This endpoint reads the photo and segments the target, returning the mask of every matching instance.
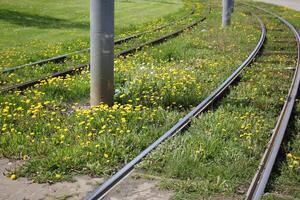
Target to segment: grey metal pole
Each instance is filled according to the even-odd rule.
[[[114,88],[114,0],[90,0],[90,66],[91,64],[90,71],[91,75],[90,88],[90,102],[91,106],[95,106],[102,102],[111,105],[113,104]]]
[[[223,7],[222,14],[222,26],[225,27],[229,25],[230,25],[231,19],[230,20],[231,16],[230,5],[230,0],[222,0]]]

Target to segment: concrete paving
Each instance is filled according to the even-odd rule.
[[[4,175],[9,171],[13,170],[17,167],[23,164],[23,162],[4,158],[0,158],[0,200],[55,200],[59,199],[76,200],[82,200],[92,191],[102,183],[105,180],[101,178],[93,178],[89,176],[83,176],[83,175],[74,177],[74,182],[61,182],[53,184],[42,184],[34,183],[26,178],[18,177],[17,180],[12,180]],[[136,179],[129,176],[119,185],[113,189],[105,199],[106,200],[169,200],[174,195],[174,191],[162,190],[157,187],[158,181],[140,178]]]
[[[151,180],[140,178],[137,179],[130,176],[129,176],[113,189],[103,200],[169,200],[174,195],[174,191],[166,190],[162,190],[157,187],[158,181],[156,180]]]
[[[59,199],[78,200],[82,200],[90,192],[104,180],[100,178],[94,178],[87,176],[76,176],[74,182],[64,182],[52,184],[42,184],[34,183],[25,178],[19,178],[13,181],[4,175],[7,171],[12,170],[16,167],[22,164],[18,161],[14,161],[2,158],[0,160],[0,200],[54,200]]]
[[[261,2],[273,4],[282,6],[286,6],[287,7],[295,10],[300,11],[300,0],[256,0],[254,1],[259,1]]]

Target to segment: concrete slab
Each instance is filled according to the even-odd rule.
[[[175,192],[173,191],[166,190],[162,190],[157,187],[157,183],[160,181],[155,180],[151,180],[140,178],[137,179],[130,176],[129,176],[118,185],[110,191],[106,197],[102,200],[169,200],[173,196]]]
[[[3,158],[0,158],[0,200],[51,200],[58,199],[79,200],[84,199],[90,191],[91,191],[104,180],[100,178],[92,178],[88,176],[76,176],[74,182],[63,182],[52,184],[42,184],[34,183],[25,178],[19,178],[14,181],[4,175],[8,170],[12,170],[19,165],[23,164],[18,161],[14,161]]]
[[[9,171],[13,170],[24,163],[21,161],[11,160],[4,158],[0,158],[0,200],[55,200],[59,199],[76,200],[82,200],[92,191],[102,183],[105,180],[101,178],[93,178],[89,176],[74,176],[75,182],[61,182],[53,184],[42,184],[34,183],[26,178],[19,177],[15,180],[12,180],[4,175]],[[106,200],[169,200],[174,195],[174,191],[162,190],[157,187],[158,180],[149,180],[141,178],[133,178],[129,176],[110,192],[108,196],[104,199]]]
[[[273,4],[282,6],[286,6],[287,7],[295,10],[300,11],[300,0],[256,0],[254,1],[259,1],[261,2]]]

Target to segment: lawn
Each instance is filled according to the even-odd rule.
[[[110,175],[130,160],[172,126],[178,120],[204,99],[242,63],[255,46],[261,34],[258,21],[242,8],[236,8],[232,20],[232,25],[225,29],[221,28],[221,9],[219,1],[183,1],[190,5],[195,3],[199,13],[207,11],[208,4],[212,4],[212,11],[207,20],[177,37],[162,44],[144,49],[131,56],[115,58],[115,103],[111,108],[103,104],[89,109],[89,71],[85,70],[74,76],[64,78],[53,78],[23,92],[14,92],[0,95],[0,156],[24,161],[25,165],[7,174],[17,178],[24,176],[38,182],[71,180],[75,174],[85,174],[104,177]],[[189,130],[168,140],[150,155],[140,166],[145,172],[161,178],[160,186],[167,189],[172,189],[176,191],[175,199],[197,199],[210,196],[233,196],[245,192],[258,165],[261,154],[264,150],[270,134],[285,99],[293,72],[285,70],[287,63],[295,64],[295,60],[285,56],[259,57],[254,64],[243,71],[237,84],[233,86],[219,103],[215,104],[212,109],[193,121]],[[268,30],[269,43],[265,46],[265,50],[274,50],[273,40],[279,36],[275,31]],[[288,164],[299,158],[298,150],[291,146]],[[269,29],[277,24],[267,17],[262,17]],[[293,35],[283,26],[286,30],[284,36],[289,39]],[[174,16],[183,14],[180,7]],[[287,10],[286,15],[297,15]],[[136,29],[126,26],[123,30]],[[29,47],[24,45],[24,49],[31,51]],[[77,24],[84,23],[77,18]],[[149,19],[152,25],[156,19]],[[265,64],[270,60],[278,62]],[[163,3],[169,7],[174,4]],[[135,19],[131,18],[134,27]],[[300,22],[295,17],[294,22]]]
[[[89,0],[66,0],[62,1],[56,0],[51,1],[43,0],[39,1],[31,0],[18,1],[2,0],[0,3],[0,27],[1,31],[0,44],[0,57],[1,59],[0,66],[8,67],[15,64],[5,57],[14,54],[16,58],[21,57],[25,58],[46,49],[50,49],[59,44],[75,44],[80,47],[78,40],[88,41],[89,37]],[[120,33],[125,33],[129,31],[136,31],[142,25],[147,22],[156,21],[162,17],[174,16],[182,14],[183,10],[183,4],[181,0],[160,1],[136,0],[125,1],[117,0],[115,3],[115,31],[116,37],[120,37]],[[66,49],[54,51],[54,55],[60,54],[68,51],[67,47]]]
[[[26,91],[22,95],[18,92],[0,96],[1,118],[4,120],[0,123],[2,134],[0,138],[1,145],[0,152],[2,156],[26,160],[26,164],[16,172],[18,176],[27,176],[37,181],[44,182],[49,180],[58,181],[71,178],[73,174],[80,173],[96,175],[106,175],[111,173],[136,155],[150,143],[165,131],[194,106],[202,100],[219,84],[235,70],[236,66],[244,60],[249,52],[253,49],[259,36],[259,31],[253,31],[253,27],[258,27],[257,21],[242,13],[236,14],[233,24],[229,29],[220,29],[220,9],[215,9],[207,21],[190,30],[185,31],[182,35],[158,46],[147,48],[129,57],[115,59],[115,104],[111,109],[104,105],[90,109],[83,109],[87,104],[89,96],[89,70],[84,71],[80,74],[65,79],[57,78],[52,79]],[[200,12],[207,10],[207,1],[201,4],[197,3]],[[242,32],[238,31],[245,24],[252,24]],[[237,59],[229,59],[233,57]]]

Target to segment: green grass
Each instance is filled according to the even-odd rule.
[[[11,73],[7,73],[3,74],[0,78],[0,86],[6,86],[42,77],[60,71],[68,69],[72,66],[76,66],[80,64],[88,64],[90,55],[87,51],[83,53],[79,53],[73,54],[63,62],[59,64],[57,63],[48,63],[41,66],[35,66],[23,68]],[[167,34],[184,27],[188,24],[190,24],[194,21],[199,20],[199,17],[203,17],[204,14],[202,9],[200,7],[194,14],[168,26],[162,29],[144,34],[141,36],[133,39],[124,43],[119,44],[114,46],[115,51],[115,55],[123,51],[139,45]],[[86,43],[84,44],[87,46],[82,48],[87,48],[88,44]]]
[[[299,132],[300,128],[299,113],[299,100],[297,100],[295,106],[292,118],[288,128],[286,134],[283,145],[279,153],[279,159],[277,159],[273,172],[272,171],[270,182],[267,187],[266,192],[267,192],[263,197],[264,200],[278,200],[285,199],[287,200],[292,199],[296,199],[300,198],[300,169],[299,165],[300,159],[300,141]],[[278,6],[274,6],[267,4],[260,3],[260,6],[270,9],[286,19],[299,29],[300,25],[300,13],[287,8]],[[289,65],[291,66],[295,66],[295,63]]]
[[[68,0],[60,1],[35,1],[31,0],[19,1],[5,1],[1,1],[1,15],[0,19],[2,32],[2,36],[0,40],[0,48],[2,49],[20,46],[35,40],[42,40],[48,43],[61,42],[68,40],[76,39],[79,37],[88,37],[89,33],[89,0],[79,1],[72,1]],[[158,2],[135,0],[137,1],[116,1],[115,6],[115,19],[116,33],[119,33],[123,29],[130,26],[144,23],[169,14],[175,12],[183,6],[182,2],[178,0],[174,0],[169,4],[164,3],[164,1]]]
[[[225,29],[220,28],[221,21],[220,16],[221,8],[216,5],[217,1],[196,2],[203,11],[209,3],[213,3],[213,11],[205,22],[169,41],[158,46],[146,48],[131,56],[115,59],[115,104],[112,108],[102,105],[91,109],[87,108],[89,96],[89,71],[85,70],[80,74],[65,79],[55,78],[22,92],[16,92],[0,95],[0,156],[25,160],[25,164],[14,172],[18,176],[25,176],[39,182],[69,180],[75,174],[89,174],[95,176],[109,175],[135,156],[201,101],[236,69],[254,48],[260,36],[259,23],[240,9],[235,9],[231,26]],[[226,196],[237,198],[243,198],[237,191],[245,192],[258,165],[260,158],[284,101],[293,72],[286,70],[288,62],[295,63],[294,59],[284,56],[269,56],[257,59],[255,64],[243,71],[240,82],[230,88],[226,96],[218,103],[213,105],[212,109],[193,121],[189,130],[170,139],[154,152],[141,166],[149,173],[162,177],[161,187],[177,191],[173,199],[198,199],[203,197]],[[275,49],[272,40],[280,35],[274,31],[268,31],[268,42],[264,49]],[[268,18],[263,17],[269,28],[279,25]],[[284,37],[291,37],[291,33],[285,31]],[[276,63],[269,63],[270,59]]]
[[[290,123],[280,152],[279,153],[279,159],[277,159],[275,167],[275,171],[273,171],[271,180],[266,190],[268,192],[263,197],[264,200],[296,199],[300,198],[300,190],[299,186],[300,182],[300,136],[299,132],[300,128],[300,117],[299,119],[300,109],[299,100],[297,100],[294,111],[293,116]]]
[[[268,141],[270,133],[274,126],[291,82],[292,72],[283,69],[289,66],[286,61],[295,61],[293,57],[277,56],[260,57],[256,63],[242,73],[240,82],[235,86],[231,88],[227,96],[216,105],[213,106],[214,110],[201,115],[199,119],[195,119],[188,131],[169,140],[150,156],[140,167],[148,173],[166,178],[161,183],[161,187],[177,191],[173,199],[192,199],[207,198],[217,196],[227,196],[230,198],[243,198],[240,192],[245,193],[259,164],[259,161]],[[273,38],[278,36],[275,31],[268,31],[268,42],[264,49],[267,50],[274,48]],[[275,23],[267,18],[263,18],[267,24],[267,28],[273,28]],[[285,33],[280,36],[284,38],[292,38],[292,34],[285,28]],[[268,59],[277,63],[267,63]]]
[[[0,47],[1,68],[25,63],[16,62],[15,59],[20,59],[24,62],[34,61],[39,58],[47,57],[64,53],[76,49],[81,46],[80,41],[88,41],[89,37],[89,0],[77,1],[72,1],[68,0],[60,1],[56,0],[52,1],[36,1],[32,0],[18,1],[9,1],[5,0],[0,2],[0,26],[1,30]],[[133,0],[131,1],[116,1],[115,6],[115,34],[117,38],[124,34],[148,28],[147,23],[156,21],[156,25],[161,23],[166,19],[183,15],[186,11],[181,0],[172,0],[167,3],[164,1],[149,1]],[[43,51],[42,55],[37,56],[34,54],[39,54]],[[77,47],[74,48],[74,42]]]
[[[229,75],[246,56],[255,45],[254,41],[258,39],[258,32],[251,29],[259,24],[240,12],[230,29],[220,29],[219,12],[215,12],[205,22],[174,39],[155,47],[147,48],[131,57],[115,59],[116,92],[115,97],[116,103],[114,109],[103,106],[85,110],[82,106],[87,105],[89,90],[89,71],[84,71],[79,75],[64,79],[56,78],[27,90],[22,94],[17,92],[0,96],[1,102],[1,147],[0,152],[2,156],[26,160],[26,164],[16,172],[18,176],[27,176],[37,181],[44,182],[49,180],[58,181],[70,178],[73,174],[82,173],[96,175],[103,175],[110,174],[115,170],[128,161],[171,126],[191,108],[205,98],[207,94]],[[241,33],[237,31],[246,23],[253,24]],[[205,4],[199,6],[205,9]],[[233,56],[236,60],[230,60]],[[173,49],[172,53],[169,49]]]

